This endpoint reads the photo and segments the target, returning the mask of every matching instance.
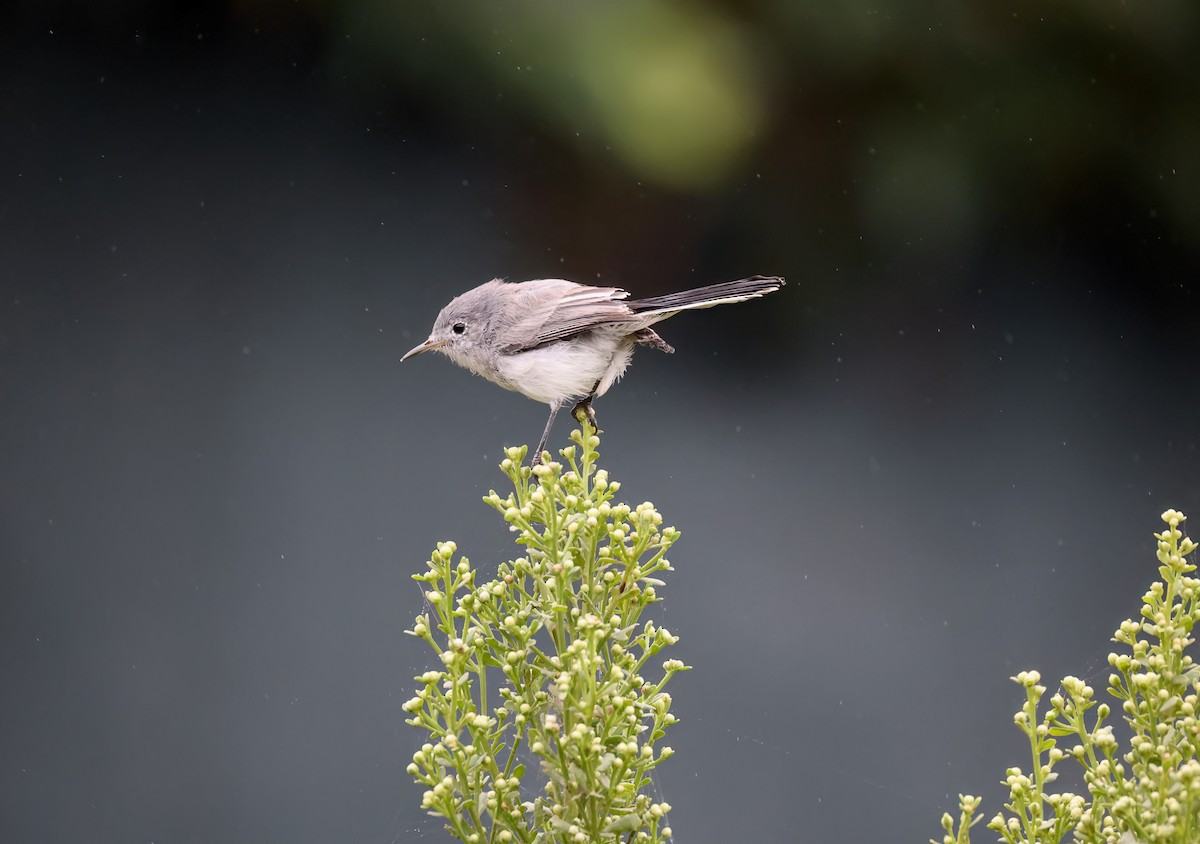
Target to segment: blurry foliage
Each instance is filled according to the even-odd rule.
[[[677,191],[712,191],[763,173],[790,181],[775,197],[781,205],[824,204],[843,193],[868,232],[902,242],[926,238],[934,248],[954,242],[1001,213],[1025,214],[1101,185],[1126,196],[1145,216],[1166,215],[1173,232],[1194,242],[1200,237],[1199,188],[1194,154],[1200,135],[1194,90],[1200,7],[1185,0],[1130,5],[1079,0],[1049,7],[1035,3],[769,2],[532,2],[471,5],[342,0],[332,29],[354,31],[357,38],[336,40],[337,50],[361,52],[377,72],[392,73],[462,118],[499,96],[603,170],[617,161],[635,177]]]
[[[698,197],[720,202],[725,216],[746,219],[745,247],[769,261],[819,251],[845,256],[865,242],[886,251],[920,248],[950,259],[997,230],[1041,230],[1086,216],[1080,231],[1104,237],[1119,229],[1134,238],[1174,242],[1192,252],[1200,241],[1200,115],[1194,90],[1200,46],[1200,6],[1192,0],[1127,3],[1075,0],[1060,3],[864,0],[655,0],[529,0],[464,4],[424,0],[231,0],[202,13],[198,4],[124,0],[26,3],[24,13],[50,23],[141,34],[157,20],[217,40],[222,36],[266,43],[275,36],[301,43],[316,72],[351,100],[358,90],[377,112],[381,96],[411,119],[445,123],[512,157],[538,219],[527,224],[553,244],[573,239],[554,231],[568,216],[581,219],[571,233],[578,244],[601,219],[607,224],[605,242],[635,242],[643,231],[648,253],[677,237],[660,219],[679,215],[679,203]],[[657,208],[623,220],[633,202],[649,198]]]

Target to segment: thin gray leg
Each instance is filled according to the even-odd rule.
[[[550,405],[550,414],[545,429],[534,453],[531,465],[534,466],[539,465],[542,459],[542,454],[553,426],[557,413],[561,406],[561,403],[557,402]]]

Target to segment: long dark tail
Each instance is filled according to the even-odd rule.
[[[747,278],[660,296],[628,301],[627,305],[636,313],[642,314],[660,312],[670,312],[687,309],[712,307],[721,304],[739,302],[762,296],[780,289],[786,283],[782,277],[757,275]]]

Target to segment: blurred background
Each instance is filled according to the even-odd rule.
[[[449,841],[404,770],[421,737],[399,709],[433,656],[402,632],[423,604],[412,580],[436,541],[451,538],[486,571],[516,553],[503,524],[478,498],[500,483],[501,446],[537,440],[546,409],[431,356],[399,364],[449,297],[490,278],[564,277],[654,295],[758,273],[786,275],[789,287],[767,300],[684,315],[660,327],[675,356],[641,350],[624,382],[597,403],[606,465],[631,504],[650,499],[681,532],[661,617],[682,639],[673,654],[696,667],[675,682],[675,756],[657,779],[677,841],[927,841],[960,791],[985,795],[985,817],[1000,809],[1004,767],[1029,764],[1011,717],[1022,695],[1007,678],[1025,667],[1105,683],[1109,637],[1155,575],[1152,534],[1167,506],[1200,515],[1200,460],[1194,397],[1200,240],[1200,110],[1196,92],[1200,8],[1193,1],[905,3],[894,0],[441,3],[424,0],[301,0],[22,2],[0,11],[0,816],[6,840],[52,842]]]

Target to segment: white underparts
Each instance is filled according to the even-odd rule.
[[[543,403],[556,404],[579,400],[591,395],[602,395],[624,374],[630,363],[635,343],[627,334],[615,332],[593,331],[567,340],[551,343],[545,346],[499,357],[496,367],[498,377],[489,380]]]

